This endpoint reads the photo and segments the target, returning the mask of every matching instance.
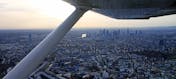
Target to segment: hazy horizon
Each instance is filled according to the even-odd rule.
[[[0,18],[1,16],[0,23],[0,29],[53,29],[57,27],[60,24],[73,12],[75,8],[69,4],[60,0],[51,0],[53,1],[47,0],[24,0],[26,1],[20,0],[14,0],[16,1],[10,0],[3,0],[5,1],[0,1]],[[139,27],[147,27],[166,26],[176,26],[176,24],[175,20],[176,16],[175,14],[173,15],[164,16],[152,18],[148,20],[126,20],[116,19],[110,18],[106,16],[90,11],[88,11],[75,25],[73,28],[118,28],[124,27],[128,28]]]
[[[151,27],[115,27],[113,28],[114,27],[108,28],[74,28],[71,30],[94,30],[107,29],[111,30],[112,29],[112,30],[125,29],[135,29],[138,30],[136,29],[142,30],[149,29],[153,30],[151,29],[159,29],[157,30],[163,29],[167,29],[165,30],[170,29],[176,29],[176,26],[155,26]],[[20,31],[29,30],[54,30],[54,28],[45,28],[31,29],[17,29],[19,28],[15,29],[13,28],[11,29],[0,29],[0,31],[3,31],[8,30],[6,31],[11,30],[22,30]]]

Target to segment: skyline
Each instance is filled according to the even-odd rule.
[[[51,29],[55,28],[60,24],[74,11],[74,7],[67,3],[60,0],[51,0],[53,1],[45,0],[24,0],[26,1],[20,0],[6,0],[4,1],[0,1],[0,18],[1,16],[0,23],[0,29]],[[123,20],[110,18],[100,14],[90,11],[88,11],[75,25],[73,28],[110,28],[129,27],[141,27],[166,26],[176,26],[176,24],[174,20],[176,17],[176,15],[161,16],[161,17],[152,18],[148,20]]]

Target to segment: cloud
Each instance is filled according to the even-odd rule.
[[[23,1],[25,0],[3,0],[5,1],[0,1],[0,12],[26,12],[33,11],[31,7],[28,5],[27,0]]]
[[[46,16],[44,16],[41,14],[36,10],[32,8],[31,7],[27,2],[24,2],[28,0],[0,0],[0,29],[26,29],[43,28],[54,28],[58,22],[58,20],[56,19],[51,18]]]
[[[5,3],[0,3],[0,9],[5,7],[7,4]]]
[[[33,5],[30,5],[29,0],[0,0],[0,29],[25,29],[30,28],[28,29],[34,28],[32,29],[39,28],[55,28],[58,24],[59,23],[60,23],[64,20],[60,19],[60,18],[67,13],[70,13],[63,9],[55,9],[54,8],[51,10],[50,9],[47,5],[44,4],[48,4],[47,2],[43,3],[42,2],[40,7],[40,2],[39,0],[39,4],[35,5],[39,7],[39,8],[36,9],[34,5],[35,2],[36,4],[35,0],[34,1]],[[83,28],[87,27],[94,28],[95,25],[97,28],[101,28],[103,26],[106,28],[110,28],[110,26],[117,27],[130,27],[139,26],[143,27],[150,26],[161,26],[176,25],[175,19],[176,17],[176,15],[165,16],[156,18],[153,18],[149,20],[126,20],[114,19],[107,17],[104,16],[94,12],[90,12],[90,11],[83,16],[75,26],[79,26],[77,27]],[[44,8],[44,11],[40,9],[41,5],[43,9],[43,7],[49,8],[46,10],[49,10],[49,13],[50,15],[56,10],[59,11],[54,13],[61,16],[57,17],[59,18],[51,17],[41,13],[46,11],[45,10]],[[63,7],[65,7],[64,4]],[[50,12],[50,11],[54,11],[52,12]],[[53,2],[52,4],[54,4]],[[56,5],[58,5],[57,3]]]

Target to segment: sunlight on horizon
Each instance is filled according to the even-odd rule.
[[[167,23],[169,23],[171,22],[167,19],[169,18],[173,19],[172,15],[168,16],[164,16],[148,19],[150,20],[143,19],[145,20],[127,20],[115,19],[102,15],[101,14],[90,11],[87,11],[82,18],[75,24],[74,28],[106,28],[124,27],[124,26],[128,27],[132,27],[151,26],[158,26],[158,25],[160,21],[162,25],[161,19],[166,20]],[[63,21],[74,11],[75,7],[61,0],[30,0],[30,5],[34,7],[33,8],[37,9],[38,11],[39,12],[45,16],[46,16],[62,20]],[[94,26],[98,26],[99,27],[94,27]],[[163,25],[164,27],[164,24]]]
[[[29,0],[29,4],[34,8],[38,10],[39,13],[40,11],[40,13],[45,15],[51,17],[59,19],[65,19],[67,17],[74,11],[75,7],[74,7],[67,3],[61,0],[51,0],[53,1],[49,0]]]
[[[14,0],[2,0],[4,1],[0,1],[0,18],[1,16],[0,23],[0,29],[51,29],[55,28],[65,20],[75,9],[75,7],[61,0]],[[144,27],[163,26],[176,26],[176,22],[175,21],[176,15],[163,16],[161,17],[152,18],[148,20],[128,20],[114,19],[103,15],[92,11],[89,11],[84,14],[84,15],[75,25],[73,28],[110,28],[129,27]]]

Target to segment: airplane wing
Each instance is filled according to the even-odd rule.
[[[68,2],[76,7],[76,9],[60,26],[54,30],[42,41],[26,56],[9,72],[8,73],[3,79],[26,79],[44,60],[47,56],[52,54],[51,52],[52,50],[59,42],[64,36],[72,27],[81,17],[86,11],[90,9],[91,10],[102,14],[113,18],[120,19],[147,19],[151,17],[166,15],[175,14],[176,12],[176,0],[63,0]]]
[[[118,19],[149,19],[151,17],[155,17],[159,16],[175,14],[176,12],[176,0],[63,0],[75,6],[83,6],[90,7],[93,9],[91,10],[107,16]]]

